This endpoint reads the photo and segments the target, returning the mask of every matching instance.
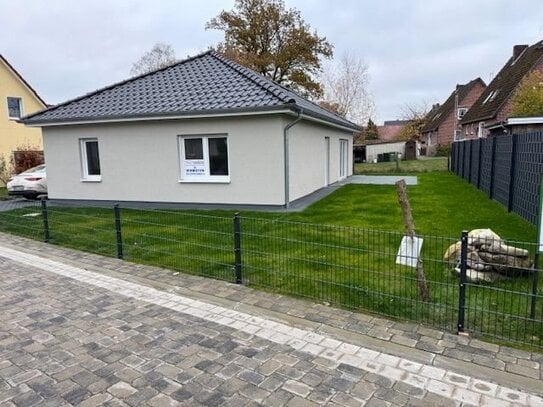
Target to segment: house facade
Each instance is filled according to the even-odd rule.
[[[38,128],[30,128],[18,122],[20,118],[27,114],[42,110],[46,108],[46,104],[32,87],[28,83],[2,55],[0,55],[0,154],[8,161],[11,157],[13,152],[17,147],[24,146],[30,146],[42,150],[42,141],[41,130]]]
[[[291,91],[213,52],[208,52],[166,68],[107,87],[24,119],[26,125],[42,127],[45,157],[48,168],[49,199],[64,200],[184,203],[199,204],[288,206],[294,201],[352,174],[352,135],[360,129],[356,125],[302,98]]]
[[[489,135],[489,128],[503,121],[509,117],[511,110],[511,104],[512,98],[518,86],[526,75],[535,70],[543,71],[543,41],[540,41],[532,46],[524,45],[515,45],[511,56],[499,72],[461,120],[461,137],[464,139],[470,139],[480,137],[485,137]]]
[[[422,130],[422,136],[421,141],[426,147],[427,155],[434,155],[440,146],[448,146],[459,138],[459,123],[462,118],[480,96],[487,86],[481,78],[476,78],[468,83],[461,85],[457,85],[455,89],[446,100],[444,103],[429,113],[427,123]]]

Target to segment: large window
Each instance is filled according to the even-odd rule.
[[[181,181],[186,182],[229,182],[229,176],[228,147],[227,137],[223,135],[210,136],[180,136],[179,140],[181,160]]]
[[[101,181],[101,173],[99,153],[99,147],[97,139],[81,139],[80,142],[81,155],[82,167],[82,179],[85,181]]]
[[[22,99],[17,97],[7,97],[8,115],[9,119],[19,119],[22,115]]]

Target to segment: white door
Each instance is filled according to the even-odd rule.
[[[324,156],[325,164],[324,166],[325,170],[325,181],[324,186],[328,186],[330,183],[330,139],[329,137],[325,137],[325,158]]]
[[[339,179],[342,179],[346,177],[348,172],[348,140],[339,139],[339,144],[340,148],[339,155]]]

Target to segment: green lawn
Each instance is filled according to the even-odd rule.
[[[402,161],[398,164],[395,162],[367,163],[358,163],[354,165],[354,174],[376,174],[399,173],[403,174],[427,172],[447,171],[447,157],[429,157],[427,158],[422,158],[418,160]]]
[[[417,230],[425,239],[422,255],[433,301],[426,303],[419,300],[414,269],[395,264],[395,257],[402,237],[403,223],[394,186],[348,185],[299,213],[269,212],[242,212],[242,249],[244,282],[253,287],[308,298],[354,309],[363,309],[397,318],[414,320],[451,330],[455,328],[458,296],[458,278],[451,273],[451,266],[440,260],[448,246],[458,240],[463,229],[491,228],[504,238],[532,243],[536,236],[536,228],[514,214],[510,214],[499,204],[490,200],[480,191],[450,173],[419,173],[419,185],[408,187]],[[133,261],[230,281],[234,279],[232,211],[155,211],[122,209],[122,231],[125,260]],[[491,337],[522,342],[533,341],[536,346],[542,346],[543,327],[525,319],[530,300],[524,293],[531,289],[531,278],[526,277],[491,285],[469,287],[467,295],[467,328]],[[116,240],[112,209],[49,207],[51,243],[111,256],[116,255]],[[35,207],[0,213],[0,230],[38,239],[42,238],[42,216],[21,216],[28,213],[39,214],[39,207]],[[543,297],[538,304],[537,315],[543,315]]]

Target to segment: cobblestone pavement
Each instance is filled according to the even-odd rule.
[[[407,324],[402,324],[260,292],[226,283],[189,276],[1,235],[0,256],[0,405],[199,405],[355,405],[543,405],[540,376],[542,356]],[[481,356],[504,363],[493,366],[473,363]],[[445,355],[445,351],[456,350],[467,355],[463,359]],[[26,246],[33,255],[24,254],[17,246]],[[354,321],[365,329],[355,329]]]

